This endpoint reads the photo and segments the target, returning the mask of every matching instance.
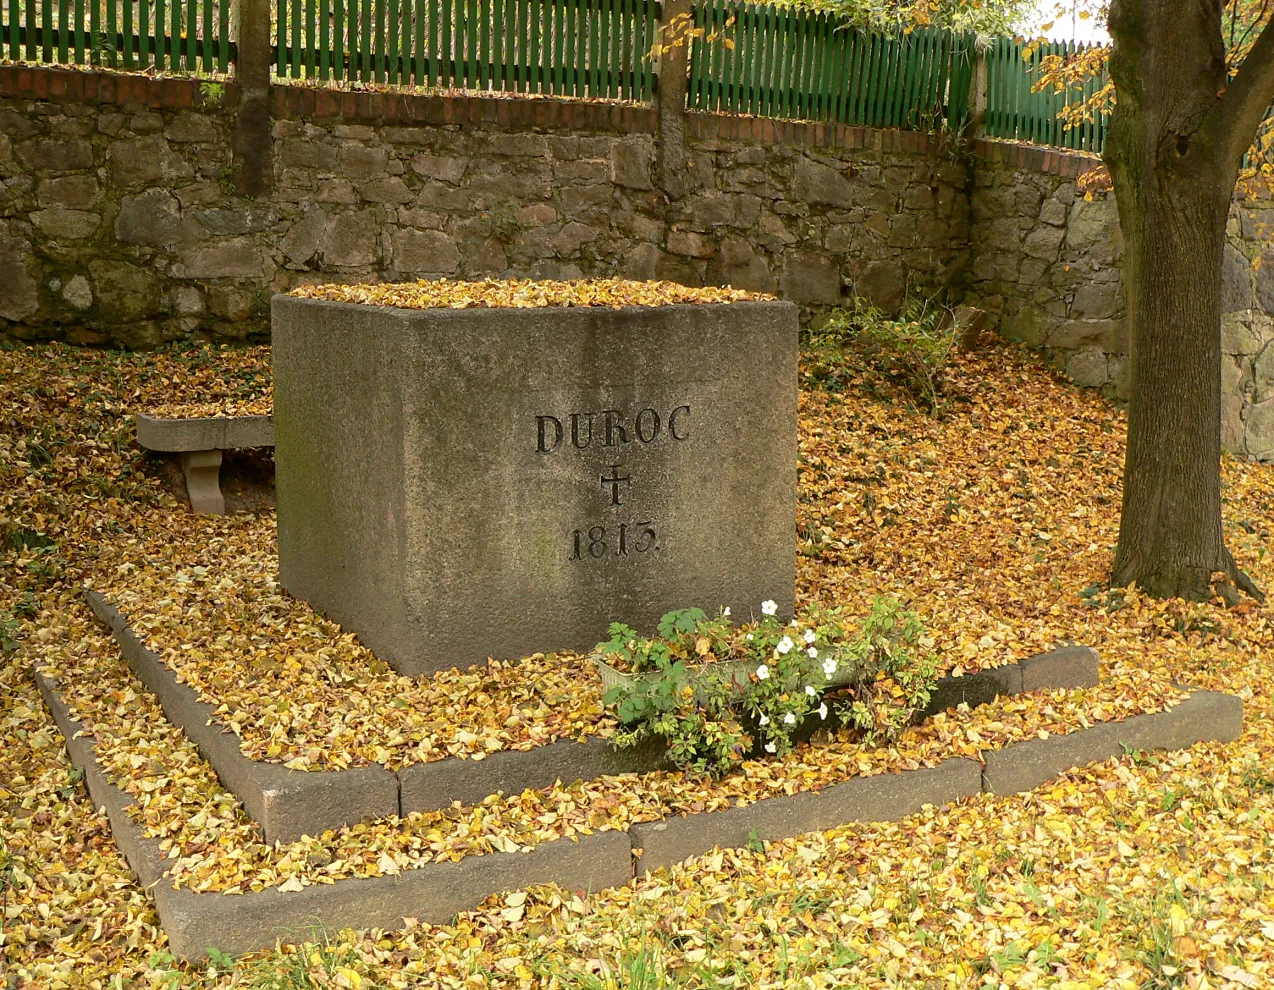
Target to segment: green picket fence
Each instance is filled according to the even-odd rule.
[[[711,0],[695,7],[695,36],[690,55],[688,105],[692,109],[794,119],[829,120],[865,126],[923,128],[945,122],[957,127],[966,118],[972,73],[973,39],[969,36],[929,30],[897,35],[872,34],[841,26],[833,15],[725,0]]]
[[[69,65],[88,65],[182,73],[225,73],[235,54],[229,39],[229,0],[72,0],[4,0],[0,10],[0,55],[16,61]]]
[[[657,0],[277,0],[276,73],[281,77],[322,81],[341,80],[451,88],[475,91],[499,91],[647,101],[653,92],[652,50],[660,10]]]
[[[317,82],[354,82],[466,90],[649,101],[656,86],[652,56],[661,12],[658,0],[275,0],[273,18],[275,73],[280,78]],[[894,35],[873,34],[841,26],[833,15],[734,0],[701,0],[694,7],[687,104],[695,110],[915,129],[945,125],[959,127],[968,117],[974,52],[972,37],[932,29]],[[236,58],[229,25],[231,0],[0,0],[0,58],[45,64],[86,65],[172,73],[225,73]],[[1040,46],[1024,58],[1024,44],[1006,38],[993,41],[987,51],[987,132],[992,136],[1096,152],[1105,144],[1106,116],[1069,129],[1057,115],[1067,103],[1092,96],[1105,80],[1096,77],[1064,93],[1031,91],[1045,55],[1074,55],[1084,50],[1070,42]]]
[[[987,97],[986,130],[991,136],[1101,153],[1108,124],[1108,114],[1098,114],[1094,120],[1069,129],[1058,115],[1068,103],[1075,103],[1094,95],[1106,82],[1106,77],[1091,77],[1082,84],[1059,94],[1051,88],[1038,92],[1032,92],[1043,57],[1050,55],[1074,56],[1088,47],[1069,42],[1040,45],[1028,56],[1024,57],[1024,44],[1007,37],[993,40],[987,54]]]

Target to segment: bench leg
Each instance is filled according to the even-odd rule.
[[[214,450],[181,452],[180,463],[185,476],[191,507],[194,512],[208,514],[225,514],[224,499],[219,487],[219,472],[222,461],[222,450]]]

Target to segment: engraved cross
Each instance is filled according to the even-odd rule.
[[[620,485],[630,485],[630,480],[629,476],[620,476],[618,473],[620,465],[616,464],[611,467],[611,475],[609,478],[605,476],[601,476],[601,485],[604,489],[608,484],[611,488],[612,502],[612,506],[621,506],[623,504],[620,492]]]

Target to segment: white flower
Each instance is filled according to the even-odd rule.
[[[793,713],[789,712],[784,715],[783,723],[791,725],[795,723],[796,719]]]
[[[747,633],[746,636],[746,640],[748,641],[752,641],[753,639],[753,634],[751,633]]]
[[[824,661],[822,666],[825,673],[829,678],[837,671],[837,663],[834,657],[830,657]]]
[[[769,670],[767,664],[761,664],[756,670],[757,679],[764,680],[769,677]]]
[[[793,648],[794,643],[789,637],[785,636],[775,645],[776,652],[780,655],[785,655]]]
[[[724,607],[722,614],[724,617],[730,617],[731,611],[729,607]]]
[[[803,638],[805,643],[810,644],[814,643],[816,639],[816,634],[813,629],[809,629],[804,634]]]
[[[762,714],[759,718],[759,725],[762,726],[768,725],[770,721],[769,716]]]
[[[790,621],[789,626],[792,627],[797,627],[798,623],[796,619],[794,618]]]
[[[777,603],[773,600],[762,601],[761,608],[763,615],[772,616],[776,614],[777,610]]]
[[[772,743],[766,743],[764,747],[767,753],[774,754],[776,751],[776,744]]]
[[[812,697],[816,696],[817,692],[811,685],[805,685],[805,692],[808,696]]]
[[[817,659],[818,655],[818,652],[816,648],[811,646],[806,651],[808,656],[813,659]]]
[[[818,710],[819,715],[821,719],[826,719],[828,712],[828,707],[826,703],[822,703]]]

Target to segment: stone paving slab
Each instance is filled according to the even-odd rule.
[[[275,763],[253,760],[242,754],[238,737],[220,727],[214,716],[215,706],[200,700],[195,689],[179,682],[174,672],[133,633],[123,615],[98,592],[86,588],[85,595],[95,614],[111,629],[131,669],[158,700],[167,717],[195,743],[227,789],[240,798],[249,816],[262,825],[267,841],[289,842],[358,821],[446,808],[456,801],[471,805],[496,792],[511,793],[609,775],[652,770],[665,764],[663,752],[653,745],[620,752],[598,737],[584,741],[562,740],[527,751],[502,751],[480,760],[452,758],[411,766],[395,772],[378,765],[337,771],[297,771]]]
[[[457,801],[468,806],[498,792],[510,794],[605,776],[652,771],[668,765],[657,740],[632,750],[616,751],[605,739],[561,740],[526,751],[501,751],[479,760],[450,758],[391,771],[379,766],[338,771],[292,771],[276,763],[252,760],[242,754],[237,736],[220,728],[213,716],[214,706],[199,700],[196,691],[178,681],[174,672],[129,629],[126,619],[99,593],[86,588],[86,597],[97,616],[110,627],[133,671],[159,701],[169,719],[197,745],[227,789],[238,795],[249,815],[262,826],[268,841],[291,841],[365,819],[445,809]],[[923,715],[965,703],[975,705],[1020,692],[1024,675],[1017,663],[958,677],[943,678]],[[1031,681],[1037,690],[1079,687],[1097,683],[1098,653],[1087,647],[1064,647],[1021,662],[1031,665]],[[808,722],[809,733],[822,723]]]
[[[212,417],[187,419],[154,417],[138,413],[135,417],[137,441],[141,447],[162,452],[187,452],[275,446],[273,416]]]
[[[447,923],[458,912],[474,909],[491,894],[553,882],[568,890],[594,891],[626,883],[632,876],[630,839],[625,832],[613,830],[545,843],[526,853],[491,853],[466,857],[460,861],[428,864],[393,876],[343,879],[286,893],[276,889],[233,895],[176,889],[164,879],[163,852],[127,814],[133,799],[109,782],[95,760],[93,744],[75,736],[81,729],[57,694],[56,681],[36,671],[36,682],[67,741],[71,761],[83,770],[91,798],[105,811],[118,846],[145,887],[152,888],[160,921],[169,939],[169,952],[182,959],[199,959],[211,946],[234,955],[272,947],[278,939],[309,938],[314,927],[333,933],[344,928],[396,928],[408,917],[432,924]]]
[[[767,840],[791,837],[857,821],[886,821],[907,816],[926,804],[941,805],[981,792],[1004,794],[1030,790],[1068,770],[1121,755],[1126,749],[1176,750],[1207,740],[1231,741],[1241,732],[1242,702],[1234,696],[1198,690],[1178,706],[1166,712],[1137,716],[1118,722],[1102,723],[1064,735],[1020,742],[984,754],[985,766],[966,758],[947,759],[937,767],[851,779],[814,792],[765,799],[754,804],[725,811],[669,818],[659,822],[636,824],[630,829],[634,850],[641,849],[639,869],[650,870],[670,866],[718,847],[745,846],[755,838]]]
[[[1029,790],[1073,767],[1101,761],[1120,755],[1127,750],[1181,749],[1202,741],[1232,742],[1242,731],[1243,706],[1240,698],[1200,689],[1179,705],[1166,712],[1135,716],[1118,722],[1101,723],[1076,732],[1022,741],[986,754],[983,772],[983,790],[999,794],[1010,794]]]
[[[1091,647],[1064,645],[1017,662],[959,677],[948,677],[939,681],[928,706],[919,714],[922,718],[964,703],[972,707],[992,701],[998,696],[1009,696],[1041,690],[1073,689],[1097,686],[1099,682],[1100,658],[1098,652]]]
[[[1019,663],[1021,680],[1020,691],[1026,693],[1044,689],[1053,690],[1063,687],[1068,689],[1099,686],[1099,657],[1097,651],[1090,647],[1075,645],[1064,645],[1047,652],[1024,659]]]

